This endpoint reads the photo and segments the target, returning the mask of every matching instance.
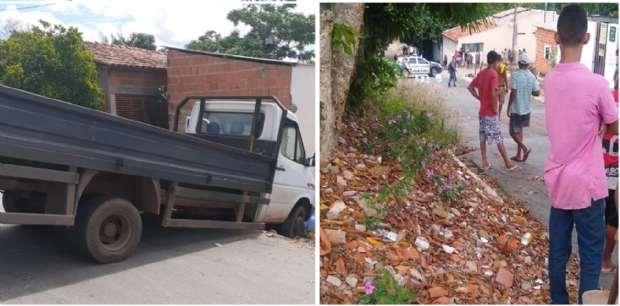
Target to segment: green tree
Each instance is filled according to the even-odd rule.
[[[156,43],[154,35],[150,34],[142,33],[138,33],[132,32],[129,37],[125,37],[122,32],[118,32],[120,33],[110,35],[110,38],[100,34],[100,38],[101,42],[106,44],[121,45],[138,48],[154,51],[158,50],[157,49]]]
[[[97,82],[97,73],[92,53],[88,51],[77,28],[71,27],[67,29],[59,25],[52,26],[44,21],[40,21],[41,26],[35,26],[29,31],[15,32],[7,39],[0,43],[0,83],[5,85],[48,97],[65,101],[90,108],[97,109],[103,101],[102,91]]]
[[[269,4],[261,5],[247,5],[240,9],[233,10],[227,15],[227,19],[235,25],[244,24],[251,28],[247,34],[242,37],[237,29],[229,35],[224,37],[213,31],[208,31],[203,35],[187,44],[186,48],[196,50],[273,59],[294,58],[306,62],[311,60],[314,56],[314,50],[304,50],[307,46],[315,43],[315,18],[313,13],[307,16],[301,13],[296,13],[292,11],[296,6],[295,4],[273,5]]]
[[[576,4],[580,5],[591,15],[599,15],[617,17],[618,15],[618,3],[596,3],[547,3],[547,10],[550,11],[554,10],[559,14],[564,6],[571,4]],[[502,11],[514,9],[515,3],[489,3],[489,6],[491,14],[495,14]],[[545,9],[545,3],[518,3],[519,7],[543,10]]]

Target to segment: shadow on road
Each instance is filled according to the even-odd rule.
[[[0,302],[6,301],[48,290],[81,282],[159,262],[213,248],[217,248],[216,243],[223,245],[242,240],[253,240],[263,233],[259,231],[207,229],[165,228],[145,220],[141,241],[133,255],[123,262],[104,265],[89,260],[74,250],[69,230],[59,227],[35,226],[14,226],[4,225],[0,227]]]

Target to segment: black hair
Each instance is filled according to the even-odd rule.
[[[584,8],[578,5],[566,5],[563,9],[558,19],[557,26],[557,30],[560,41],[563,45],[570,46],[577,46],[582,42],[587,32],[587,14]]]
[[[498,53],[494,51],[489,51],[487,55],[487,63],[490,64],[494,63],[495,61],[500,59],[500,57]]]
[[[524,69],[529,67],[529,64],[526,64],[518,63],[519,69]]]

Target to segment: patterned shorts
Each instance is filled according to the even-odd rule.
[[[504,139],[503,138],[501,129],[500,122],[497,116],[485,116],[479,118],[479,134],[480,142],[485,142],[490,145],[493,145],[503,143]]]

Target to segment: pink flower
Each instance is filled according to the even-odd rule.
[[[431,148],[433,147],[433,144],[432,143],[428,143],[428,147]]]
[[[448,189],[452,189],[452,187],[449,183],[445,182],[447,183],[444,183],[444,186]]]
[[[418,139],[415,140],[418,145],[422,142]]]
[[[449,176],[450,177],[448,178],[453,180],[455,178],[454,175],[450,174]]]
[[[401,157],[398,157],[397,159],[399,163],[402,161]]]
[[[392,125],[392,124],[396,123],[396,121],[392,119],[391,118],[388,122],[388,125]]]
[[[432,115],[432,113],[431,112],[427,112],[426,114],[428,118],[429,116],[429,119]]]
[[[425,161],[421,161],[421,164],[423,168],[426,167],[426,162]]]
[[[382,209],[386,208],[385,207],[385,204],[381,204],[380,207]]]
[[[375,185],[375,190],[379,191],[377,190],[379,190],[379,185]]]
[[[387,144],[389,148],[390,147],[393,145],[390,143]]]
[[[363,141],[366,145],[368,143],[368,139],[367,138],[363,138]]]
[[[427,176],[430,177],[434,175],[434,171],[431,169],[427,171]]]
[[[469,186],[470,184],[471,183],[467,180],[464,181],[464,182],[466,186]]]
[[[368,295],[372,294],[375,288],[375,286],[373,286],[369,281],[368,284],[367,282],[365,286],[366,292],[367,296]]]

